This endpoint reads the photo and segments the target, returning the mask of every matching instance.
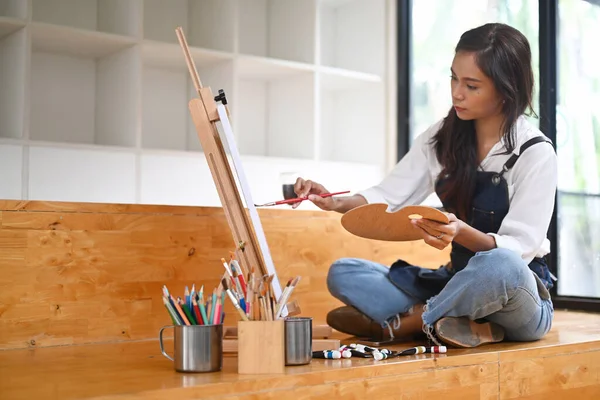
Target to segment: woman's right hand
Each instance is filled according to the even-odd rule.
[[[318,207],[323,210],[328,211],[335,211],[337,200],[332,196],[323,198],[318,195],[330,193],[323,185],[313,181],[304,179],[299,177],[296,181],[294,187],[295,193],[301,198],[306,197]],[[302,202],[292,203],[292,208],[297,208]]]

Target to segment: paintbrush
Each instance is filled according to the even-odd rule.
[[[279,205],[286,204],[291,204],[301,202],[309,199],[307,198],[309,197],[299,197],[297,198],[289,199],[285,200],[281,200],[273,202],[263,204],[259,205],[255,204],[255,207],[263,207]],[[317,195],[323,198],[337,195],[346,194],[350,192],[351,191],[344,191],[342,192],[328,193]]]
[[[270,320],[269,316],[267,303],[266,301],[267,289],[264,284],[261,286],[259,299],[261,303],[261,309],[263,313],[264,318],[260,318],[263,320],[268,321]]]
[[[252,307],[254,294],[253,289],[253,283],[249,278],[247,286],[247,291],[245,299],[246,299],[246,313],[249,317],[252,316]],[[250,278],[250,275],[247,276]]]
[[[285,295],[286,296],[282,295],[280,301],[281,303],[279,307],[278,311],[275,315],[274,319],[279,319],[283,310],[293,291],[300,280],[302,276],[297,276],[292,282],[289,288],[289,289]]]
[[[269,320],[274,320],[274,312],[271,301],[271,296],[272,290],[271,283],[274,277],[274,275],[269,275],[265,281],[266,291],[265,298],[266,306],[268,314]]]
[[[245,311],[242,310],[237,300],[230,290],[227,282],[226,279],[222,279],[221,283],[222,283],[223,288],[226,292],[234,306],[240,315],[243,321],[247,321],[249,320],[247,316],[246,315]]]
[[[286,301],[287,297],[287,293],[289,290],[293,280],[293,278],[290,278],[287,283],[278,300],[276,303],[275,311],[275,315],[278,315],[281,307],[285,304],[284,301]]]
[[[229,276],[233,278],[233,276],[232,272],[229,267],[225,259],[223,258],[221,258],[221,261],[223,265]]]

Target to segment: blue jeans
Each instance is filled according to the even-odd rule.
[[[467,266],[462,270],[456,273],[440,293],[427,301],[427,306],[422,318],[425,325],[430,326],[443,317],[460,317],[465,316],[472,320],[484,319],[496,323],[505,329],[505,339],[516,341],[531,341],[541,339],[551,328],[554,310],[548,291],[541,281],[520,257],[510,250],[502,249],[493,249],[489,251],[480,252],[471,258]],[[343,258],[333,263],[328,274],[327,283],[330,293],[344,303],[353,306],[366,315],[383,326],[399,314],[405,313],[420,301],[404,292],[388,279],[388,267],[371,261],[353,258]]]

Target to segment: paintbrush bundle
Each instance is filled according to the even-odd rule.
[[[247,272],[245,272],[237,261],[232,252],[229,264],[223,257],[221,261],[226,271],[222,279],[221,286],[240,315],[241,320],[246,321],[273,321],[281,318],[284,309],[293,291],[302,277],[298,276],[289,280],[279,299],[275,298],[272,282],[275,275],[257,275],[254,268]]]

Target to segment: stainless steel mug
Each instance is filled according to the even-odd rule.
[[[163,355],[174,362],[175,370],[179,372],[209,372],[220,371],[222,367],[223,351],[223,324],[219,325],[191,325],[165,326],[160,329],[159,336],[160,347]],[[164,349],[163,336],[164,329],[174,328],[174,357],[169,356]]]
[[[302,365],[310,363],[312,356],[312,318],[308,317],[289,317],[285,319],[285,361],[286,365]]]

